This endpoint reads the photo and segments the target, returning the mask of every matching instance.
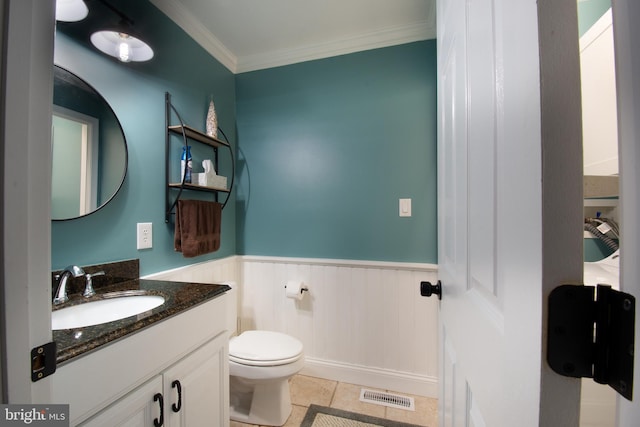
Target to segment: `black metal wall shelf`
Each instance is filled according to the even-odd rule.
[[[189,126],[185,125],[173,125],[168,127],[169,132],[179,135],[183,136],[183,134],[189,139],[217,148],[220,147],[230,147],[229,143],[210,136]]]
[[[208,192],[217,192],[230,193],[230,189],[214,187],[205,186],[201,186],[196,184],[188,183],[170,183],[167,185],[171,188],[181,189],[179,188],[190,190]]]
[[[228,140],[224,141],[213,137],[192,127],[186,125],[171,102],[171,95],[167,92],[165,96],[166,131],[165,154],[166,201],[165,222],[170,223],[172,215],[175,215],[175,208],[184,191],[195,191],[213,193],[217,202],[219,193],[223,193],[227,195],[222,206],[223,210],[230,197],[230,194],[233,188],[235,169],[233,151]],[[201,143],[206,145],[212,147],[214,156],[213,162],[215,170],[218,170],[218,148],[227,148],[230,155],[232,169],[229,188],[224,188],[208,186],[201,186],[193,183],[179,182],[170,183],[170,148],[172,135],[182,137],[183,145],[187,146],[189,140]],[[180,123],[179,125],[171,125],[172,111]],[[226,140],[226,135],[218,128]]]

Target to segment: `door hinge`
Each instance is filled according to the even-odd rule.
[[[593,378],[596,382],[609,385],[628,400],[632,400],[633,389],[635,316],[635,297],[613,289],[606,285],[591,286],[577,285],[561,285],[553,290],[549,296],[547,361],[555,372],[563,376]]]
[[[50,342],[43,345],[36,347],[31,350],[31,374],[32,382],[38,381],[52,374],[56,371],[57,347],[55,342]]]

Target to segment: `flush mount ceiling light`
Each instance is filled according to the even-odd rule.
[[[133,21],[113,6],[108,3],[104,0],[98,0],[103,4],[109,8],[121,18],[120,24],[115,28],[101,30],[93,33],[90,38],[93,45],[102,52],[118,59],[123,62],[140,62],[147,61],[153,58],[154,53],[151,47],[141,39],[132,33]]]
[[[83,20],[88,14],[88,9],[86,5],[83,0],[56,0],[56,20],[66,22],[75,22]]]

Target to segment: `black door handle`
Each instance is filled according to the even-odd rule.
[[[160,393],[156,393],[154,396],[154,401],[159,401],[160,413],[160,419],[156,418],[153,420],[154,426],[155,427],[159,427],[163,426],[164,422],[164,402],[163,395]]]
[[[171,385],[172,385],[172,389],[177,387],[178,397],[178,401],[177,405],[173,402],[172,407],[173,412],[179,412],[181,408],[182,394],[181,384],[179,380],[174,380]]]
[[[437,295],[439,300],[443,299],[442,298],[442,285],[439,279],[436,285],[432,285],[432,283],[427,281],[420,282],[420,294],[425,297],[429,297],[433,295]]]

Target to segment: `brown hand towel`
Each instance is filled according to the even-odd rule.
[[[218,250],[220,246],[221,222],[221,204],[214,202],[210,202],[198,200],[179,200],[177,205],[174,241],[174,247],[176,251],[183,253],[184,257],[193,257],[207,253],[214,252]]]

